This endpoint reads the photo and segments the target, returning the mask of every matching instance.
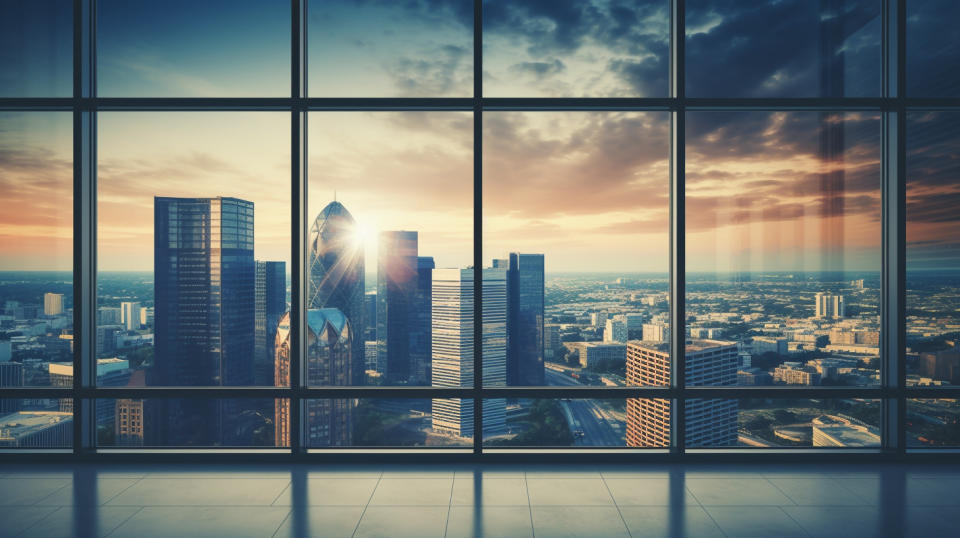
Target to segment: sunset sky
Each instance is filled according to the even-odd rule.
[[[690,271],[880,270],[880,118],[874,111],[828,115],[817,112],[695,112],[687,115],[687,264]],[[484,113],[484,262],[512,251],[546,253],[547,271],[666,271],[668,258],[669,126],[666,112],[489,112]],[[235,196],[255,202],[257,258],[279,260],[289,258],[289,114],[281,112],[102,112],[98,119],[98,261],[101,270],[151,270],[153,196]],[[367,268],[375,267],[377,232],[403,229],[420,231],[420,254],[434,256],[439,268],[472,264],[473,120],[469,112],[311,112],[309,120],[309,219],[335,196],[351,211],[366,235]],[[98,88],[102,96],[282,96],[289,91],[289,2],[131,2],[99,0]],[[543,2],[484,1],[484,88],[487,96],[664,96],[667,90],[667,1]],[[687,19],[688,89],[689,95],[752,96],[880,95],[879,2],[845,2],[836,17],[847,30],[825,70],[820,54],[820,4],[803,0],[760,2],[690,0]],[[432,0],[346,2],[310,2],[309,88],[311,96],[470,96],[472,89],[472,2]],[[69,269],[71,248],[71,115],[65,112],[4,112],[0,114],[0,186],[5,206],[0,218],[0,269]],[[945,113],[913,113],[909,119],[911,251],[920,265],[960,268],[957,219],[949,208],[960,206],[957,119]],[[0,58],[9,68],[0,73],[0,95],[56,95],[69,93],[69,32],[61,33],[62,16],[43,23],[37,10],[22,8],[0,21]],[[932,66],[917,76],[916,92],[952,92],[958,77]],[[30,36],[8,25],[11,20],[26,20],[40,43],[12,58]],[[916,38],[908,51],[937,49],[930,38]],[[942,63],[960,55],[949,47],[932,55]],[[823,72],[843,82],[824,91]],[[823,133],[843,140],[820,148]],[[936,28],[943,23],[921,18],[910,22]],[[768,44],[789,37],[797,46],[785,47]],[[759,24],[762,20],[791,20],[791,25]]]

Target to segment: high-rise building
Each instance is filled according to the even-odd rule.
[[[348,386],[351,370],[353,331],[347,318],[340,310],[333,308],[307,310],[305,327],[307,332],[306,369],[306,381],[311,386]],[[334,446],[350,446],[352,442],[352,413],[353,399],[311,399],[304,402],[307,422],[306,435],[307,446],[313,447]],[[288,312],[279,321],[276,337],[275,386],[290,386],[290,317]],[[290,399],[277,399],[275,403],[275,446],[290,446],[289,413]]]
[[[599,327],[603,327],[607,319],[608,315],[606,312],[595,312],[590,314],[590,321],[592,326]]]
[[[953,385],[960,385],[960,350],[954,349],[950,349],[932,352],[923,352],[919,353],[918,368],[920,376],[928,377],[934,380],[947,382]]]
[[[132,373],[129,367],[129,361],[117,358],[97,358],[96,363],[96,386],[125,386],[129,381]],[[50,362],[48,366],[48,372],[51,387],[73,388],[73,362]],[[114,402],[106,398],[96,399],[96,420],[98,425],[112,424],[114,419]],[[61,398],[59,402],[59,410],[68,413],[73,413],[73,398]]]
[[[686,439],[687,446],[735,446],[737,442],[738,405],[736,399],[689,399],[685,405]],[[686,342],[686,386],[737,385],[738,352],[736,343],[708,340],[692,340]],[[664,447],[670,444],[670,400],[660,399],[628,399],[626,436],[628,447]],[[671,362],[668,344],[632,340],[627,343],[627,384],[631,386],[669,386]]]
[[[622,319],[607,319],[603,337],[604,342],[613,343],[626,343],[628,334],[626,321]]]
[[[544,255],[511,253],[509,257],[507,277],[508,317],[507,331],[508,335],[507,384],[514,386],[537,386],[545,384],[544,361]]]
[[[22,387],[24,384],[24,372],[22,363],[10,361],[9,358],[4,360],[0,360],[0,389],[7,387]],[[11,398],[0,398],[0,414],[12,413],[21,410],[22,399]]]
[[[234,198],[179,198],[155,197],[154,259],[155,295],[155,355],[152,385],[229,386],[252,385],[254,378],[255,267],[254,256],[254,203]],[[166,406],[156,416],[166,416],[165,425],[157,425],[166,442],[175,445],[189,441],[198,444],[212,444],[220,441],[224,418],[234,414],[215,401],[171,400],[152,399],[147,403]],[[200,440],[194,428],[187,432],[187,426],[196,421],[208,424]]]
[[[467,387],[473,385],[474,365],[474,336],[473,332],[474,284],[473,269],[437,269],[433,271],[432,298],[432,385],[436,387]],[[482,350],[483,380],[484,386],[506,386],[507,322],[507,299],[506,270],[502,268],[483,269],[482,296],[483,310]],[[451,398],[432,400],[432,426],[434,430],[460,437],[473,437],[473,400]],[[506,431],[505,412],[505,399],[485,399],[483,403],[483,433],[493,435]]]
[[[410,352],[413,384],[424,385],[429,384],[431,378],[432,358],[432,326],[431,322],[432,314],[432,273],[435,266],[433,257],[417,257],[417,280],[410,317],[411,325],[409,330],[410,338]]]
[[[10,414],[0,416],[0,448],[41,448],[68,447],[72,444],[73,430],[72,414],[58,411],[20,411]]]
[[[279,261],[256,261],[255,302],[254,383],[260,386],[273,386],[276,331],[280,318],[287,311],[286,298],[286,285],[285,262]]]
[[[63,303],[64,295],[59,293],[45,293],[44,298],[44,314],[48,316],[53,316],[62,314],[64,310],[63,307]]]
[[[642,340],[648,342],[664,342],[669,340],[670,331],[667,325],[660,323],[646,323],[642,325]]]
[[[834,295],[830,293],[818,292],[815,297],[815,318],[841,318],[845,317],[844,297],[841,295]]]
[[[152,328],[154,321],[154,307],[142,307],[139,314],[141,326],[144,327]]]
[[[365,324],[364,305],[365,298],[364,279],[364,246],[357,230],[357,224],[348,210],[340,202],[332,201],[317,216],[311,228],[309,241],[310,246],[308,272],[308,292],[307,309],[335,308],[345,315],[351,327],[356,327],[357,331],[352,331],[351,360],[344,367],[350,371],[344,375],[337,374],[335,378],[344,380],[345,385],[363,385],[365,364],[363,328]]]
[[[414,323],[414,303],[418,282],[418,235],[416,231],[385,231],[379,235],[377,302],[377,326],[378,358],[385,366],[385,383],[390,384],[407,384],[415,381],[414,365],[412,363],[410,345],[410,333]]]
[[[130,331],[138,330],[140,327],[140,312],[141,306],[139,302],[121,302],[121,324],[125,330]]]
[[[363,336],[365,340],[376,340],[376,318],[377,298],[376,291],[368,292],[364,295],[364,331]]]

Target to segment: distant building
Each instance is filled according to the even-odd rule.
[[[641,313],[627,313],[622,316],[626,324],[628,339],[642,339],[642,328],[647,316]]]
[[[819,385],[821,378],[821,374],[813,367],[806,367],[797,362],[786,362],[776,367],[773,372],[773,381],[794,385],[804,385],[808,386]]]
[[[733,399],[689,399],[685,406],[686,438],[687,446],[735,446],[737,441],[738,402]],[[686,343],[686,386],[725,386],[738,384],[737,363],[737,345],[732,342],[705,340],[691,340]],[[627,399],[626,445],[634,447],[664,447],[670,444],[670,400],[658,399]],[[631,386],[667,386],[670,382],[671,359],[668,345],[634,340],[627,343],[627,384]]]
[[[432,387],[472,387],[474,371],[473,319],[474,289],[473,269],[438,269],[433,271],[432,306],[432,346],[433,352]],[[506,386],[507,324],[507,293],[506,270],[499,268],[483,269],[482,358],[484,386]],[[474,428],[473,411],[474,400],[452,398],[432,400],[432,429],[459,437],[472,437]],[[483,432],[495,435],[506,431],[506,407],[504,399],[484,399],[483,404]]]
[[[738,385],[748,386],[771,385],[773,381],[771,375],[767,372],[763,371],[758,368],[739,369],[737,375],[738,381]]]
[[[507,274],[508,318],[507,329],[508,335],[507,384],[513,386],[537,386],[545,384],[544,357],[544,303],[545,267],[543,254],[510,253]]]
[[[364,296],[364,331],[363,336],[365,341],[370,340],[376,341],[376,319],[377,297],[376,291],[366,292]]]
[[[117,358],[98,358],[96,369],[96,386],[113,387],[127,385],[132,373],[129,367],[129,361]],[[48,366],[49,383],[51,387],[73,388],[73,362],[50,362]],[[114,419],[114,401],[109,399],[101,398],[96,400],[96,420],[98,425],[106,425],[112,423]],[[73,398],[61,398],[59,402],[59,410],[68,413],[73,413]]]
[[[642,333],[642,340],[648,342],[665,342],[669,340],[670,331],[667,325],[660,323],[648,323],[643,324]]]
[[[116,307],[99,307],[97,310],[97,325],[120,325],[122,318],[122,312],[120,308]]]
[[[609,315],[605,312],[595,312],[590,314],[590,318],[591,324],[595,327],[604,327],[606,321]]]
[[[417,380],[411,352],[411,331],[416,331],[414,319],[414,306],[418,282],[418,235],[416,231],[388,231],[380,233],[379,240],[377,279],[377,325],[378,359],[384,363],[386,384],[423,384],[421,380]]]
[[[64,294],[56,293],[45,293],[44,298],[44,314],[48,316],[54,316],[62,314],[64,311],[63,302],[64,304]]]
[[[850,287],[854,288],[855,289],[864,289],[865,287],[865,283],[864,279],[858,279],[850,281]]]
[[[21,411],[0,416],[0,448],[53,448],[68,447],[72,445],[73,435],[73,427],[72,414],[56,411]]]
[[[920,376],[931,378],[932,380],[949,382],[952,385],[960,385],[960,350],[955,349],[932,352],[920,352],[918,362]]]
[[[757,355],[761,355],[765,353],[774,353],[782,356],[787,354],[788,350],[788,342],[786,338],[782,338],[758,336],[752,337],[753,346],[753,353]]]
[[[367,371],[371,371],[378,372],[377,347],[377,342],[374,340],[369,340],[364,342],[365,356],[365,367]]]
[[[258,261],[256,262],[255,295],[254,383],[259,386],[273,386],[276,333],[279,320],[287,310],[286,297],[286,266],[284,261]]]
[[[139,302],[122,302],[120,307],[121,311],[121,324],[125,330],[132,331],[140,329],[140,312],[141,306]]]
[[[552,358],[556,352],[561,346],[561,340],[560,325],[545,325],[545,333],[544,337],[545,343],[545,357]]]
[[[152,327],[154,323],[154,307],[142,307],[139,314],[141,326],[146,327]]]
[[[9,361],[9,357],[5,360],[0,361],[0,392],[3,388],[14,387],[22,387],[24,384],[24,371],[22,363]],[[0,398],[0,414],[12,413],[21,410],[22,399],[14,398]]]
[[[115,404],[115,416],[114,421],[115,445],[122,447],[128,447],[143,446],[145,430],[144,399],[116,399]]]
[[[430,383],[432,364],[432,272],[435,267],[434,259],[430,257],[417,257],[417,279],[411,311],[410,340],[410,352],[413,383],[420,385],[426,385]]]
[[[816,294],[815,299],[815,318],[841,318],[845,317],[844,297],[841,295],[836,295],[829,293],[821,292]]]
[[[603,341],[609,343],[623,343],[625,344],[628,338],[628,332],[625,320],[621,320],[615,318],[606,320],[606,324],[603,337]]]
[[[862,447],[879,446],[881,441],[879,429],[843,416],[827,415],[822,415],[813,419],[811,424],[813,447]]]
[[[575,346],[579,354],[580,365],[584,368],[591,368],[602,362],[622,362],[626,360],[626,344],[616,343],[584,342],[578,342]]]

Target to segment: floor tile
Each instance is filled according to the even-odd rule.
[[[861,506],[870,504],[861,497],[846,489],[832,479],[827,477],[819,478],[772,478],[768,479],[774,486],[786,495],[795,503],[802,506]]]
[[[795,505],[792,501],[765,479],[759,478],[687,478],[685,482],[687,487],[700,503],[705,506],[736,506]]]
[[[440,537],[444,535],[449,506],[368,506],[361,519],[354,536],[358,538],[363,537],[420,538]]]
[[[846,538],[883,536],[884,528],[880,510],[875,507],[859,506],[798,506],[794,507],[782,507],[785,512],[812,536]]]
[[[47,506],[12,506],[8,507],[0,507],[0,536],[15,536],[19,533],[32,526],[48,515],[57,510],[57,507]],[[2,481],[0,481],[0,487],[2,487]]]
[[[534,533],[537,538],[583,537],[588,536],[594,538],[623,537],[629,535],[618,510],[614,507],[607,507],[567,506],[561,507],[531,506],[534,529]]]
[[[158,478],[148,477],[141,480],[119,495],[109,501],[106,505],[165,506],[270,506],[287,487],[291,480],[278,478],[236,479],[212,478]]]
[[[311,478],[306,481],[307,487],[305,499],[299,500],[300,504],[311,505],[332,505],[365,506],[370,500],[379,479],[375,478]],[[289,487],[284,490],[273,504],[277,506],[288,506],[293,504],[293,490]]]
[[[49,496],[57,491],[72,484],[72,479],[66,478],[22,478],[18,477],[0,479],[0,506],[23,505],[32,505]]]
[[[865,504],[872,506],[879,506],[881,499],[881,482],[879,478],[872,477],[870,478],[857,478],[840,477],[832,479],[843,488],[851,492],[865,502]]]
[[[908,506],[904,511],[902,536],[914,538],[927,538],[957,536],[960,528],[960,515],[954,510],[946,510],[942,507],[918,506]]]
[[[373,495],[370,504],[376,506],[386,506],[390,505],[399,506],[449,506],[454,478],[382,478]]]
[[[633,538],[644,537],[684,537],[723,538],[723,534],[717,525],[701,506],[684,506],[682,515],[674,513],[669,507],[649,506],[620,506],[620,512]]]
[[[912,478],[906,480],[906,494],[905,499],[908,506],[960,506],[960,481],[950,478]]]
[[[145,538],[179,536],[202,537],[268,537],[273,535],[288,516],[290,509],[286,507],[268,507],[254,506],[234,507],[212,506],[147,506],[137,512],[110,534],[110,538]]]
[[[289,515],[275,534],[275,538],[299,538],[307,536],[320,536],[334,538],[352,536],[359,522],[364,510],[363,506],[313,506],[305,508],[302,518],[295,513]]]
[[[479,498],[481,506],[502,506],[519,505],[528,506],[529,502],[526,485],[526,478],[484,478],[477,481],[472,478],[454,478],[452,505],[474,505],[476,500],[476,485],[479,481],[481,494]]]
[[[533,530],[529,506],[484,506],[478,509],[471,506],[455,506],[451,507],[446,530],[446,538],[461,538],[490,536],[505,537],[533,537]]]
[[[601,478],[528,478],[527,483],[530,499],[530,505],[551,506],[612,506],[614,502],[609,491]]]
[[[711,506],[705,508],[707,512],[728,537],[747,538],[766,538],[775,537],[779,538],[808,537],[807,532],[802,528],[779,507],[773,506]]]
[[[98,507],[95,514],[88,519],[76,518],[75,507],[60,507],[18,536],[18,538],[43,538],[73,536],[81,537],[94,536],[105,536],[109,534],[140,510],[140,507]],[[84,516],[90,515],[84,512]]]
[[[450,467],[444,466],[414,466],[395,466],[384,468],[382,476],[385,478],[453,478],[454,474],[454,470]]]
[[[670,478],[605,478],[605,482],[618,506],[667,506],[671,504]],[[696,505],[697,501],[686,489],[681,481],[680,483],[681,493],[685,503]]]
[[[524,478],[526,473],[523,467],[517,466],[479,465],[480,466],[460,468],[455,469],[455,478],[465,478],[472,477],[477,473],[484,478]]]
[[[525,474],[528,478],[548,478],[552,477],[563,478],[601,478],[600,467],[584,466],[577,465],[573,466],[536,465],[538,466],[527,466]]]
[[[97,496],[95,504],[104,504],[142,479],[138,478],[107,478],[98,476],[95,483],[95,487],[91,487],[89,491],[95,491]],[[72,483],[69,487],[65,487],[58,490],[49,496],[39,501],[36,505],[55,506],[68,506],[74,504],[74,494],[75,488]],[[81,488],[83,493],[87,493],[86,488]]]

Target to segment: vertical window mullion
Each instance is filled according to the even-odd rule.
[[[291,302],[290,312],[291,330],[289,405],[290,452],[295,455],[306,451],[302,390],[306,385],[305,369],[306,335],[303,322],[306,309],[306,296],[305,257],[307,238],[307,181],[306,177],[307,157],[307,111],[302,105],[307,95],[306,48],[307,0],[291,0],[291,95],[295,104],[291,111]]]
[[[476,457],[482,454],[483,415],[483,381],[482,344],[483,329],[482,310],[483,301],[482,294],[483,285],[482,218],[482,114],[482,0],[474,0],[473,65],[474,86],[473,107],[473,133],[474,195],[473,206],[474,214],[473,237],[474,247],[473,251],[474,271],[473,293],[474,297],[473,308],[474,371],[473,382],[474,395],[473,402],[473,452]]]
[[[669,278],[671,374],[671,387],[681,390],[680,397],[673,400],[670,407],[670,417],[671,433],[670,437],[671,453],[683,454],[685,450],[685,402],[683,390],[685,386],[685,215],[685,66],[684,58],[685,32],[685,0],[672,0],[670,26],[670,95],[675,105],[671,110],[670,133],[670,255]]]

